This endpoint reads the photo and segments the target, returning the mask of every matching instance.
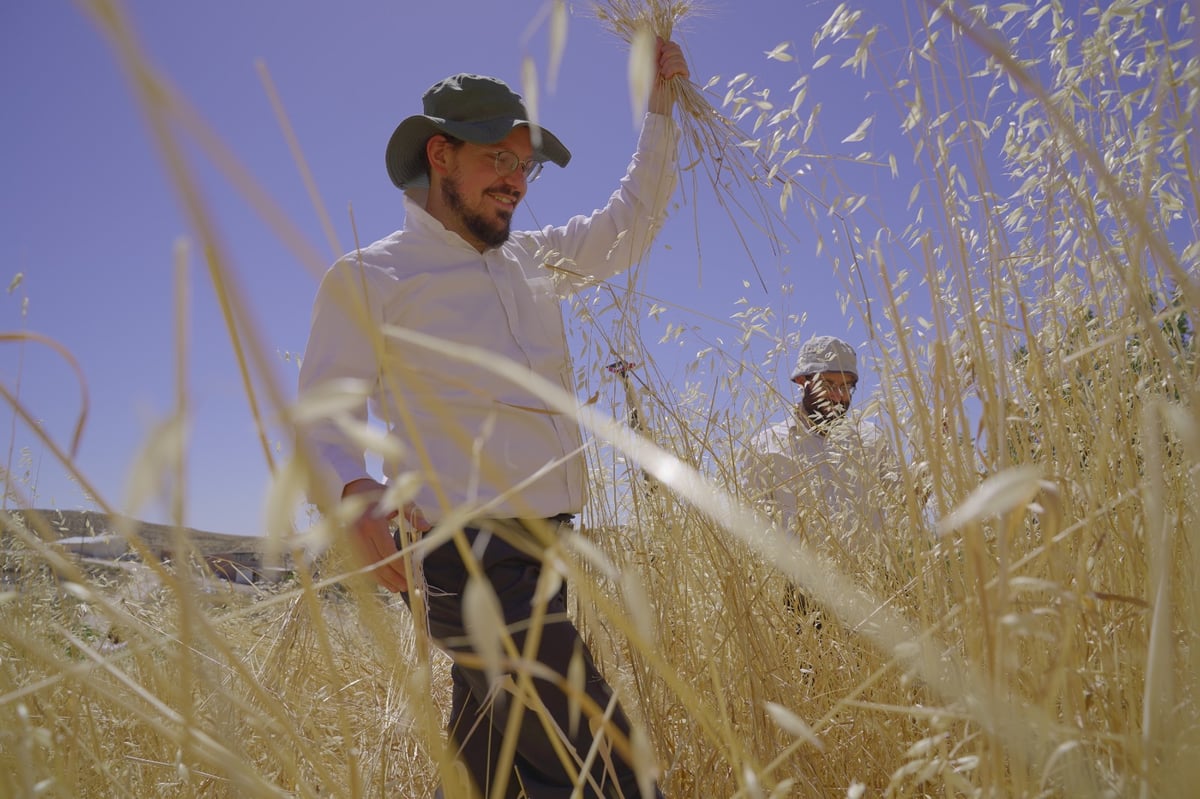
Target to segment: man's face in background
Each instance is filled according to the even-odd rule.
[[[815,425],[820,426],[834,422],[844,417],[850,407],[852,396],[857,384],[857,376],[852,373],[837,371],[798,376],[794,381],[801,387],[801,395],[800,409]]]

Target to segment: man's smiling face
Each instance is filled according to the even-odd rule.
[[[499,151],[510,151],[522,160],[531,159],[533,152],[529,128],[519,126],[504,139],[494,144],[481,145],[465,142],[447,154],[448,173],[442,178],[440,188],[442,202],[452,218],[443,221],[448,228],[457,232],[472,245],[481,250],[501,245],[508,239],[513,213],[528,187],[525,175],[519,168],[504,176],[497,175],[495,154]]]

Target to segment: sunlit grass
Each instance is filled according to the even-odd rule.
[[[881,492],[889,523],[874,546],[852,552],[836,545],[836,523],[803,516],[795,532],[772,528],[739,477],[751,435],[786,407],[775,377],[810,330],[766,303],[730,305],[735,331],[725,327],[677,384],[663,378],[650,331],[689,313],[601,286],[572,299],[584,398],[604,363],[637,352],[640,363],[621,402],[636,404],[641,436],[590,406],[576,413],[597,439],[587,529],[550,550],[555,566],[571,580],[575,615],[638,728],[630,744],[669,796],[1185,796],[1200,777],[1200,603],[1196,505],[1200,451],[1193,334],[1200,211],[1194,147],[1200,64],[1184,42],[1196,26],[1187,7],[1133,2],[1068,15],[1058,3],[1041,1],[995,9],[909,4],[908,44],[880,46],[866,7],[840,6],[819,31],[785,31],[779,38],[813,44],[820,67],[888,77],[896,117],[871,122],[903,128],[912,149],[828,158],[812,150],[813,102],[800,79],[785,98],[756,96],[749,75],[801,54],[764,41],[770,59],[738,79],[687,88],[680,109],[687,161],[734,171],[714,192],[739,197],[730,219],[744,235],[805,240],[795,232],[811,226],[822,262],[836,263],[862,352],[881,385],[868,399],[900,460],[899,489]],[[85,568],[48,544],[54,533],[6,521],[0,620],[0,783],[3,795],[429,796],[447,762],[441,729],[448,690],[445,657],[432,650],[397,599],[381,595],[333,549],[313,561],[297,556],[295,577],[252,594],[202,591],[199,571],[146,559],[137,572]],[[330,519],[298,534],[286,524],[307,479],[302,450],[279,467],[273,543],[284,552],[337,537]],[[917,167],[908,219],[884,218],[882,201],[855,188],[851,172],[865,162],[885,171],[893,160]],[[601,21],[632,46],[641,20],[669,36],[692,3],[599,3]],[[140,77],[163,151],[172,152],[172,119],[196,136],[195,121],[157,87],[130,41],[114,35],[129,72]],[[248,386],[267,386],[254,400],[281,418],[298,418],[269,379],[253,335],[236,337]],[[254,328],[217,248],[205,250],[233,331]],[[520,380],[515,366],[398,329],[388,334]],[[804,582],[824,618],[820,628],[791,614],[783,600],[787,580]],[[169,473],[181,455],[166,428],[142,479]],[[201,237],[211,234],[195,182],[173,171]],[[575,398],[543,386],[547,403],[575,413]],[[24,425],[35,419],[6,382],[5,398]],[[115,10],[93,3],[102,27],[121,30]],[[10,463],[7,493],[27,505]],[[785,277],[759,272],[774,292]],[[843,143],[860,146],[862,126]]]

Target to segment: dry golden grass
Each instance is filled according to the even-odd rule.
[[[554,565],[572,581],[577,619],[638,724],[631,746],[670,796],[1187,796],[1200,778],[1200,552],[1197,545],[1200,448],[1194,339],[1200,211],[1195,148],[1200,62],[1181,43],[1196,26],[1187,7],[1131,1],[1068,18],[1057,3],[1043,0],[987,12],[961,5],[911,5],[911,42],[879,52],[853,5],[841,6],[814,38],[817,51],[850,69],[896,75],[895,104],[920,169],[919,220],[877,226],[874,200],[843,188],[836,161],[809,152],[804,97],[763,108],[734,83],[717,111],[694,86],[682,106],[690,158],[708,162],[742,138],[759,143],[737,168],[743,208],[780,207],[780,214],[754,235],[775,235],[785,216],[837,220],[845,238],[827,243],[881,383],[872,401],[901,461],[899,491],[881,491],[889,525],[878,545],[855,554],[832,546],[809,516],[795,539],[758,514],[738,475],[747,439],[785,404],[771,378],[807,332],[769,307],[740,307],[740,340],[710,349],[679,386],[667,385],[650,356],[633,381],[644,437],[588,407],[576,412],[598,439],[590,530],[553,548]],[[336,552],[258,597],[201,593],[196,575],[155,566],[150,590],[134,590],[122,575],[88,573],[44,543],[50,531],[23,531],[1,555],[9,582],[0,598],[0,794],[16,796],[428,796],[438,781],[447,664],[413,628],[410,615],[338,561]],[[586,340],[580,375],[629,348],[644,354],[640,300],[599,290],[574,300]],[[640,18],[667,34],[692,3],[597,3],[602,21],[633,43]],[[802,581],[825,614],[821,630],[794,618],[782,600],[787,579]],[[253,330],[218,251],[209,266],[238,329]],[[829,196],[807,195],[785,166],[801,155],[820,164]],[[151,119],[194,121],[162,86],[144,95]],[[279,507],[299,496],[305,464],[301,454],[280,467]],[[510,365],[411,335],[406,341],[518,377]],[[268,373],[251,337],[236,342],[247,373]],[[203,203],[185,172],[174,174],[205,232]],[[750,354],[752,328],[778,338],[766,356]],[[119,43],[120,19],[106,3],[91,4]],[[133,74],[149,78],[131,41],[118,46]],[[574,413],[574,399],[544,386],[548,403]],[[281,389],[251,399],[285,415]],[[277,545],[300,543],[280,522]]]

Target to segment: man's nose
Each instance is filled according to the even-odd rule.
[[[523,196],[527,187],[527,179],[522,169],[518,168],[500,178],[506,186],[515,190],[518,195]]]
[[[514,206],[519,204],[525,194],[526,185],[524,180],[519,178],[516,179],[509,177],[503,179],[502,187],[503,191],[509,194],[514,199]]]

